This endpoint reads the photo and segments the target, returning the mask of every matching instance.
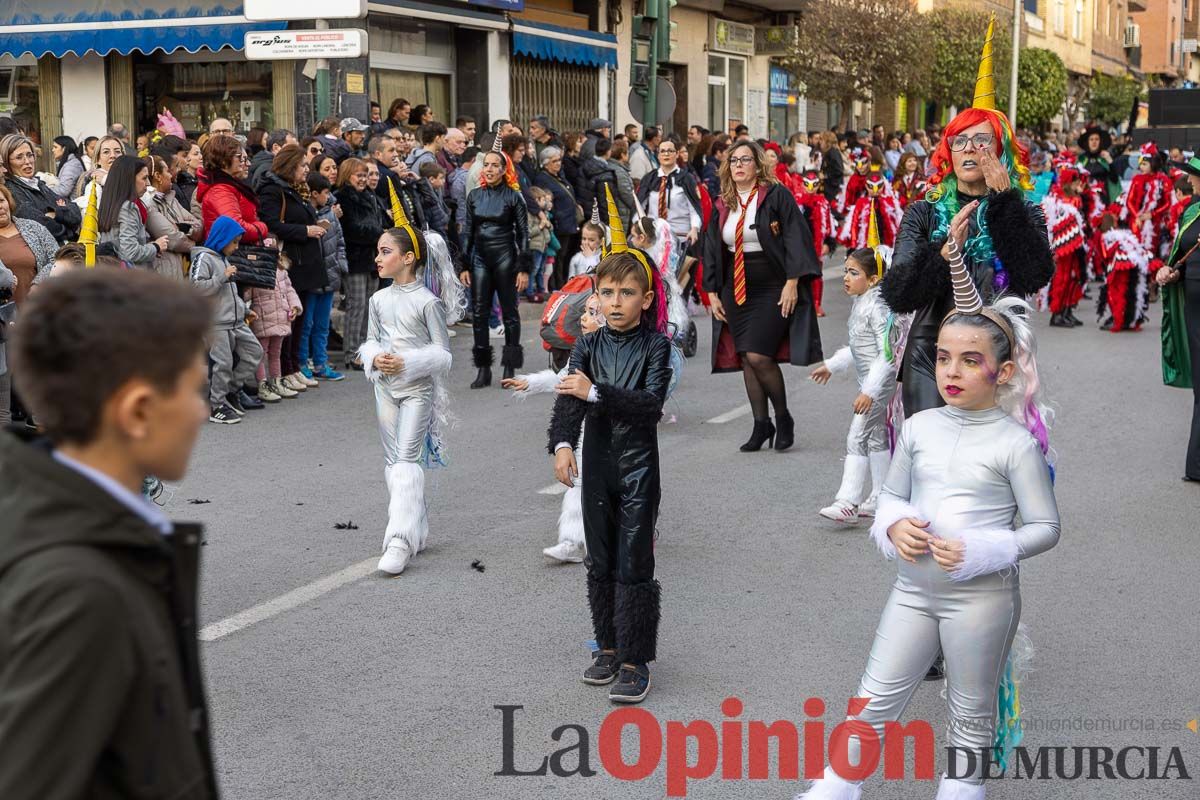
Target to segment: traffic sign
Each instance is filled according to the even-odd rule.
[[[656,90],[657,96],[656,107],[657,111],[655,120],[649,121],[644,118],[644,96],[631,88],[627,102],[629,110],[635,120],[644,125],[664,126],[672,121],[677,99],[673,84],[665,78],[659,76],[656,82]]]

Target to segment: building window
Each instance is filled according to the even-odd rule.
[[[208,131],[209,124],[217,117],[229,119],[238,133],[246,133],[251,127],[274,128],[272,61],[222,60],[234,57],[231,50],[220,53],[134,55],[134,86],[138,131],[153,130],[162,107],[169,108],[191,138]]]
[[[709,118],[709,127],[712,131],[731,133],[735,126],[744,122],[745,112],[746,60],[742,58],[717,54],[710,54],[708,59],[709,67],[708,82]]]
[[[1083,0],[1075,0],[1072,30],[1073,38],[1080,40],[1083,38],[1084,28],[1084,5]]]
[[[1026,12],[1034,15],[1038,15],[1038,0],[1023,0],[1023,7]]]
[[[1066,9],[1065,11],[1066,0],[1055,0],[1054,4],[1053,19],[1053,25],[1055,33],[1066,34],[1065,21]]]
[[[41,132],[39,93],[39,82],[37,60],[28,54],[15,58],[4,54],[0,59],[0,116],[12,117],[20,126],[45,152],[49,153],[50,143],[44,141]]]

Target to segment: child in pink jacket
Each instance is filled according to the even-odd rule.
[[[292,384],[285,383],[281,376],[281,353],[284,340],[291,332],[291,323],[302,311],[301,301],[290,281],[286,267],[286,260],[281,258],[277,269],[274,289],[249,288],[244,297],[258,317],[251,324],[251,329],[261,344],[265,355],[258,368],[259,398],[265,402],[277,402],[282,398],[294,399],[303,388],[298,389]]]

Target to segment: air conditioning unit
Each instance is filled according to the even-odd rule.
[[[1125,27],[1124,34],[1124,41],[1123,46],[1128,49],[1140,47],[1140,26],[1135,23],[1130,23]]]

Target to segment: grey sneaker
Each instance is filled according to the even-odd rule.
[[[227,402],[211,408],[209,420],[210,422],[222,424],[235,424],[239,423],[243,420]]]
[[[607,685],[617,678],[618,664],[615,650],[597,650],[593,652],[593,664],[585,671],[582,681],[591,685]]]

